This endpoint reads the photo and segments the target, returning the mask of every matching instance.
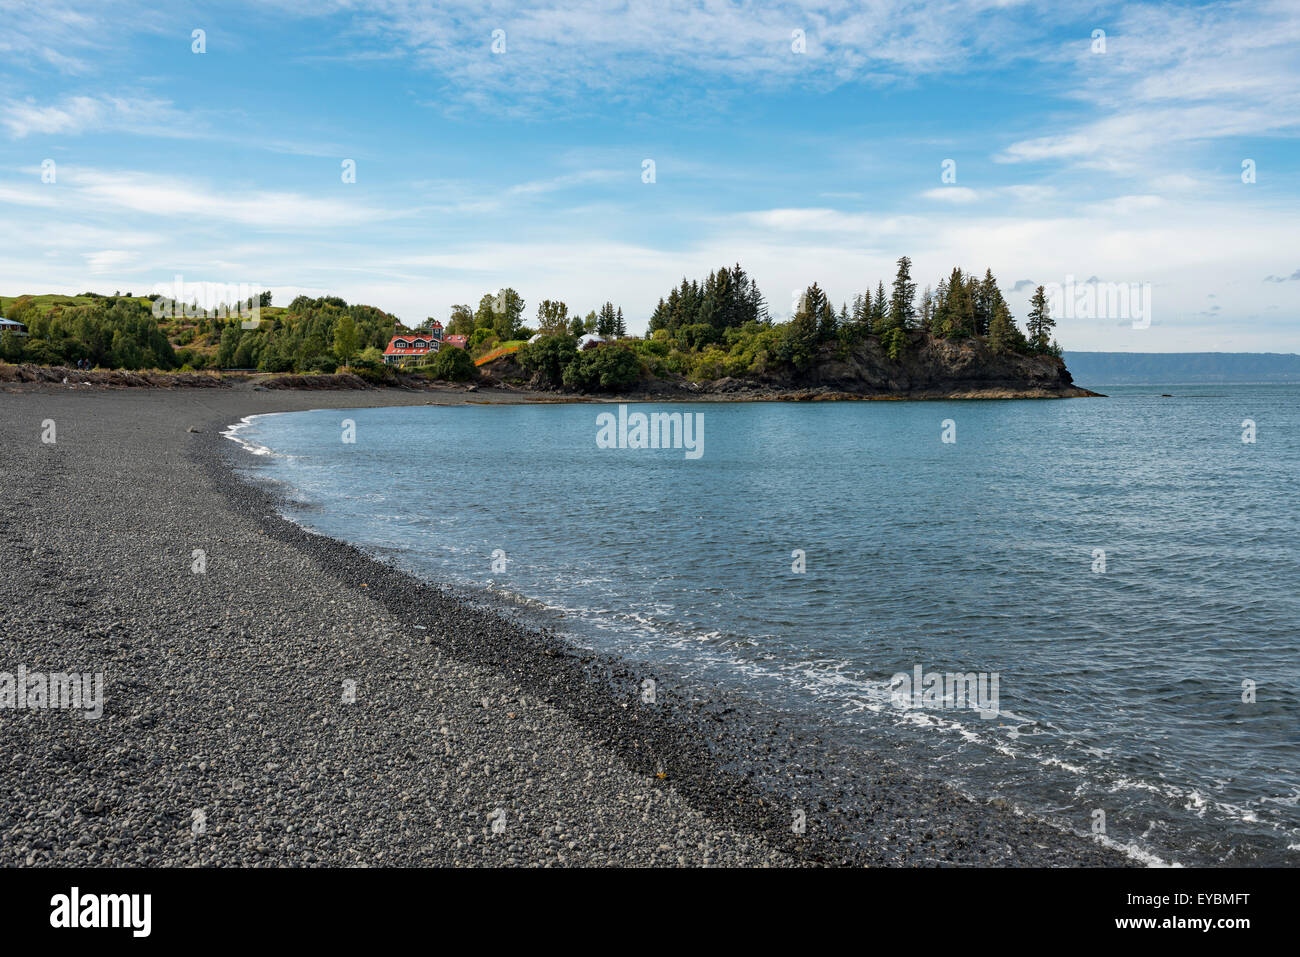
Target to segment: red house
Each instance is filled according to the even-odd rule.
[[[391,365],[421,359],[437,352],[439,347],[439,339],[431,335],[416,333],[408,335],[400,335],[393,337],[384,352],[384,363]]]
[[[467,348],[467,337],[463,335],[446,335],[442,341],[447,345],[463,349]]]

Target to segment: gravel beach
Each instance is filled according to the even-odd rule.
[[[846,751],[784,726],[780,716],[675,674],[654,674],[660,691],[653,706],[640,701],[643,668],[575,650],[560,637],[523,628],[506,617],[281,519],[268,492],[243,481],[230,467],[244,452],[219,431],[248,414],[321,408],[491,401],[491,395],[387,390],[332,392],[262,391],[251,386],[161,389],[11,384],[0,396],[0,568],[8,590],[0,617],[0,670],[103,672],[103,717],[56,710],[0,709],[0,864],[23,865],[428,866],[446,865],[855,866],[993,865],[1122,866],[1134,863],[1119,852],[1020,813],[1005,802],[977,803],[912,771],[892,741]]]

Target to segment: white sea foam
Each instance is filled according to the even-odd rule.
[[[248,440],[240,434],[242,432],[253,424],[254,420],[271,417],[277,415],[283,415],[288,413],[264,413],[246,416],[229,426],[220,434],[238,444],[252,454],[260,456],[275,455],[276,453],[271,449]]]

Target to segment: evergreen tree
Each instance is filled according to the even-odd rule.
[[[620,306],[616,314],[614,326],[614,337],[620,339],[628,337],[624,317]]]
[[[853,300],[852,317],[851,322],[857,326],[867,328],[869,327],[869,316],[867,312],[868,307],[866,303],[865,298],[862,294],[858,294]]]
[[[905,330],[912,328],[915,324],[915,302],[916,284],[911,279],[910,272],[911,262],[909,257],[903,255],[897,262],[898,267],[896,277],[893,283],[889,314],[889,322],[893,328]]]
[[[952,338],[962,338],[972,334],[974,323],[974,306],[970,293],[970,285],[960,267],[954,267],[944,287],[945,293],[941,307],[936,314],[939,335]]]
[[[1050,315],[1050,309],[1043,285],[1039,285],[1031,299],[1031,307],[1026,320],[1030,345],[1038,352],[1051,352],[1051,330],[1055,327],[1055,322]]]
[[[990,269],[986,269],[985,277],[979,285],[975,298],[974,321],[974,330],[977,335],[989,335],[992,321],[996,313],[998,304],[1004,300]]]
[[[663,297],[661,297],[651,315],[648,325],[649,332],[652,333],[661,328],[666,328],[667,321],[669,313],[669,306]],[[676,295],[675,289],[671,295]]]
[[[823,293],[817,308],[817,335],[819,340],[823,342],[830,341],[836,337],[838,329],[838,320],[834,309],[827,296]]]
[[[974,335],[978,333],[979,322],[978,315],[978,304],[980,284],[973,273],[966,273],[966,300],[969,310],[967,327],[969,334]]]
[[[1001,354],[1011,351],[1014,345],[1014,327],[1006,302],[999,300],[993,308],[993,314],[987,334],[990,350],[996,354]]]
[[[603,338],[612,338],[616,333],[617,315],[612,303],[607,301],[600,309],[596,322],[596,334]]]
[[[882,279],[878,282],[876,294],[871,306],[871,331],[878,335],[884,331],[887,325],[887,302]]]
[[[732,271],[737,275],[738,294],[742,302],[741,325],[751,322],[756,322],[763,325],[770,324],[770,317],[765,298],[756,283],[743,272],[737,263]]]
[[[799,305],[786,330],[785,358],[797,369],[804,369],[811,365],[817,353],[821,318],[826,305],[826,296],[815,281],[805,292],[801,298]]]

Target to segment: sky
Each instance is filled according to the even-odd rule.
[[[542,298],[560,299],[581,314],[612,300],[640,333],[658,299],[681,281],[739,261],[762,288],[775,319],[787,319],[799,291],[816,280],[837,305],[893,276],[897,257],[909,255],[919,285],[934,285],[954,267],[995,273],[1021,323],[1034,285],[1094,284],[1103,307],[1059,298],[1057,338],[1068,351],[1300,351],[1300,3],[1256,3],[784,2],[575,0],[527,5],[489,0],[425,2],[73,3],[0,0],[0,294],[175,291],[271,288],[277,306],[304,292],[376,305],[415,325],[508,285],[523,295],[530,319]]]

